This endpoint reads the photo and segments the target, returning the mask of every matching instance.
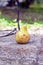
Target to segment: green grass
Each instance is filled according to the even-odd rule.
[[[12,19],[9,19],[9,18],[2,15],[0,15],[0,26],[15,26],[14,22],[15,23]]]
[[[9,27],[7,26],[13,27],[17,27],[17,23],[15,18],[15,20],[12,20],[8,18],[1,15],[0,18],[0,28],[1,26],[4,27]],[[20,26],[25,25],[23,24],[27,25],[28,29],[29,28],[33,26],[40,26],[38,27],[43,26],[43,21],[37,20],[37,19],[33,22],[31,18],[30,23],[26,23],[25,21],[20,20],[19,23],[20,21]]]
[[[28,9],[28,11],[38,13],[43,13],[43,4],[34,4],[29,6],[31,7]]]
[[[27,25],[28,28],[32,27],[32,26],[36,26],[36,27],[39,26],[39,27],[43,27],[43,21],[38,21],[38,20],[37,21],[34,21],[34,23],[25,23],[25,22],[24,23],[23,22],[21,22],[22,25],[24,25],[24,24]],[[32,21],[33,22],[33,21]]]
[[[40,9],[38,8],[43,8],[43,4],[34,4],[29,6],[31,7],[29,8],[35,8]]]

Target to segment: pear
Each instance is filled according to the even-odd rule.
[[[27,26],[22,26],[19,31],[16,32],[16,34],[15,38],[17,43],[26,44],[30,39],[30,34],[28,33]]]

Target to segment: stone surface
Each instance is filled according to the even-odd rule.
[[[40,33],[43,32],[43,29],[42,28],[41,29],[38,29],[38,28],[36,29],[36,28],[32,30],[31,29],[29,31],[31,35],[31,38],[30,41],[27,44],[24,44],[22,45],[22,44],[17,44],[17,42],[15,41],[15,35],[9,36],[8,37],[0,38],[0,65],[43,65],[43,34]],[[39,30],[42,30],[39,32]],[[32,34],[31,32],[33,32]],[[37,32],[37,34],[36,33]],[[37,31],[36,31],[37,30]]]

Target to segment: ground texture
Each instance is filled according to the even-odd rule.
[[[18,44],[15,40],[15,35],[10,36],[2,38],[0,38],[0,65],[43,65],[43,28],[37,28],[39,27],[33,28],[35,27],[31,28],[28,30],[31,36],[30,40],[27,44],[23,44],[22,46],[22,44]],[[0,32],[3,36],[4,33],[3,32],[7,32],[6,33],[9,31],[5,31],[1,32]]]

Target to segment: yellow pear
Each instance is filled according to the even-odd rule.
[[[30,39],[30,34],[28,33],[27,26],[22,26],[19,31],[16,32],[16,42],[23,44],[27,43]]]

